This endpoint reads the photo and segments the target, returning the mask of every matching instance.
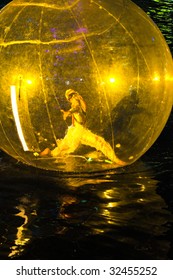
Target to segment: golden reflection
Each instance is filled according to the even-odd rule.
[[[72,214],[71,213],[67,213],[66,210],[66,208],[70,205],[77,203],[77,199],[73,196],[67,195],[65,195],[61,197],[61,206],[59,216],[63,219],[67,219],[72,217]]]
[[[109,202],[107,205],[108,208],[112,208],[118,206],[118,203],[116,202]]]
[[[114,194],[114,191],[111,189],[109,189],[104,192],[103,193],[103,197],[104,197],[108,199],[112,198]]]
[[[137,202],[141,203],[139,202],[144,202],[145,200],[141,198],[140,197],[137,201]]]
[[[125,174],[108,173],[102,176],[91,177],[63,178],[64,182],[72,192],[70,196],[68,195],[61,197],[61,204],[60,217],[71,224],[75,223],[83,225],[93,234],[102,234],[112,229],[110,227],[119,226],[124,226],[131,221],[139,220],[142,228],[146,221],[141,217],[141,207],[144,208],[149,206],[152,208],[151,204],[155,206],[163,204],[163,200],[155,192],[157,185],[157,181],[153,179],[153,170],[147,170],[145,164],[139,162],[134,168],[129,166]],[[87,189],[90,196],[85,196],[80,199],[79,193],[85,193]],[[150,216],[151,224],[156,222]],[[67,225],[66,232],[69,230]]]
[[[143,192],[145,191],[145,185],[142,184],[140,188],[142,193]]]
[[[129,166],[125,173],[118,173],[112,172],[95,176],[75,177],[52,178],[52,183],[53,187],[51,191],[49,187],[35,193],[36,199],[25,196],[20,199],[20,204],[16,207],[19,212],[15,215],[22,219],[21,225],[17,227],[17,232],[15,236],[14,244],[10,249],[9,257],[11,258],[24,253],[27,244],[32,242],[34,231],[31,230],[36,228],[41,236],[72,236],[75,238],[82,238],[82,236],[88,236],[113,232],[119,227],[125,227],[132,224],[137,227],[149,232],[151,229],[151,225],[153,225],[153,231],[157,232],[158,226],[162,227],[164,217],[160,217],[156,222],[157,211],[159,214],[160,208],[164,209],[165,202],[156,192],[157,184],[157,180],[153,179],[155,175],[152,169],[148,169],[143,163],[138,161],[135,167]],[[146,210],[148,220],[143,214]],[[153,210],[156,214],[153,218]]]
[[[29,242],[30,238],[25,236],[26,226],[28,223],[28,216],[26,215],[26,211],[24,207],[21,205],[17,207],[20,212],[15,215],[18,216],[24,219],[23,224],[21,226],[17,227],[17,232],[15,241],[15,245],[11,247],[11,251],[9,255],[9,257],[12,257],[19,253],[20,253],[24,250],[24,246]]]
[[[71,177],[72,178],[66,178],[62,181],[67,185],[69,189],[73,189],[83,187],[81,186],[93,185],[93,187],[97,186],[101,184],[113,182],[113,181],[109,175],[106,175],[102,178],[97,177],[91,178],[93,177],[89,178],[90,177],[86,178],[84,177],[78,178],[80,177],[75,178]]]
[[[33,221],[35,217],[37,217],[38,200],[32,199],[31,198],[27,196],[22,196],[24,197],[20,197],[19,202],[20,200],[20,204],[16,206],[16,208],[19,212],[14,216],[20,218],[19,222],[20,221],[22,220],[21,225],[16,228],[17,232],[15,236],[14,243],[15,244],[10,247],[10,252],[8,256],[8,257],[13,258],[21,254],[25,249],[26,245],[30,242],[32,237],[32,233],[29,229],[28,227]]]

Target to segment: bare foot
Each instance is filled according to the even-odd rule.
[[[51,152],[49,148],[47,148],[41,152],[40,155],[41,156],[45,156],[50,155]]]

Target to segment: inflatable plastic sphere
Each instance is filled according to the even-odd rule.
[[[119,167],[131,164],[144,154],[156,140],[164,127],[172,108],[173,94],[173,67],[172,58],[165,40],[156,26],[142,10],[129,0],[94,0],[14,0],[1,10],[0,21],[0,148],[10,155],[23,163],[43,169],[67,172],[91,172]]]

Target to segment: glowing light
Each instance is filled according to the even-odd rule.
[[[0,14],[1,33],[0,38],[0,93],[1,97],[0,108],[0,123],[4,125],[0,127],[0,148],[16,159],[31,166],[48,170],[67,172],[96,172],[119,167],[131,164],[141,157],[154,143],[163,129],[170,114],[173,101],[172,87],[173,65],[172,58],[167,45],[157,27],[145,13],[130,0],[118,0],[111,6],[111,0],[93,1],[84,0],[72,1],[73,5],[67,5],[69,1],[43,0],[34,0],[30,1],[20,0],[13,0],[5,7]],[[75,111],[70,100],[65,97],[66,90],[72,88],[78,95],[76,103],[80,104],[80,112]],[[44,157],[40,152],[47,148],[50,153],[48,157]],[[11,87],[11,101],[9,94],[10,85],[16,85]],[[33,27],[29,18],[34,18]],[[104,195],[111,197],[111,192]],[[78,121],[78,127],[73,124]],[[51,152],[57,148],[57,153]],[[22,19],[26,19],[24,25]],[[63,109],[67,113],[66,118]],[[23,152],[28,150],[32,153]],[[7,144],[4,139],[8,139]]]
[[[120,148],[121,146],[121,144],[119,143],[118,144],[117,143],[115,147],[117,148]]]
[[[129,159],[129,160],[133,160],[134,158],[134,156],[130,156]]]
[[[155,75],[153,78],[153,81],[158,82],[160,81],[160,76],[159,75]]]
[[[113,77],[112,77],[110,78],[109,79],[110,83],[115,83],[116,81],[117,80]]]
[[[171,81],[172,83],[173,79],[173,76],[166,75],[165,79],[168,81]]]
[[[118,202],[109,202],[107,205],[108,209],[109,208],[117,207],[118,206]]]
[[[26,80],[27,84],[30,85],[33,83],[32,80]]]
[[[142,192],[145,191],[146,188],[145,185],[142,184],[141,186],[141,190]]]
[[[113,197],[114,193],[112,189],[109,189],[104,192],[103,193],[104,197],[108,199],[111,199]]]
[[[17,130],[19,138],[23,147],[24,152],[25,151],[29,151],[28,147],[25,141],[21,125],[19,116],[18,111],[18,109],[16,97],[16,86],[13,85],[9,88],[11,88],[11,101],[13,114]]]
[[[24,220],[22,225],[18,227],[17,228],[17,232],[15,241],[15,245],[11,247],[11,252],[9,253],[9,257],[15,256],[15,255],[24,250],[24,245],[25,245],[29,242],[30,238],[26,236],[26,226],[28,222],[28,217],[25,210],[23,206],[18,206],[20,207],[17,207],[20,212],[17,214],[15,215],[20,217]]]

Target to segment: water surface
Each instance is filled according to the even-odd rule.
[[[173,221],[171,198],[169,201],[168,193],[172,193],[172,166],[172,154],[162,153],[162,161],[147,156],[134,164],[121,170],[108,172],[101,174],[84,174],[80,177],[76,175],[56,176],[50,173],[44,174],[40,171],[23,166],[8,159],[4,160],[1,165],[0,194],[0,231],[1,235],[0,258],[5,259],[127,259],[172,259],[172,219]]]

